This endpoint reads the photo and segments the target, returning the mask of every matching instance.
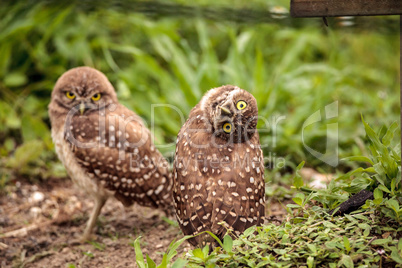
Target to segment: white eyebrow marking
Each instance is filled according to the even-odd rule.
[[[201,111],[205,111],[205,108],[207,100],[210,98],[210,95],[215,92],[217,88],[212,88],[214,89],[211,89],[205,94],[201,100],[201,106],[200,104]]]

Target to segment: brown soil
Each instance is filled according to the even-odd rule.
[[[172,241],[182,238],[182,234],[174,219],[165,217],[163,212],[156,210],[135,205],[125,209],[118,201],[111,199],[106,203],[99,218],[94,239],[91,243],[81,243],[77,242],[85,227],[86,221],[93,206],[93,201],[83,191],[77,190],[69,179],[58,179],[54,178],[34,185],[24,182],[18,183],[8,189],[8,194],[0,196],[0,267],[137,267],[134,248],[131,244],[137,237],[141,236],[141,246],[143,254],[148,254],[157,263],[161,262],[162,256]],[[282,216],[284,212],[279,204],[270,204],[268,215]],[[182,255],[191,248],[188,243],[183,243],[178,249],[178,257]]]

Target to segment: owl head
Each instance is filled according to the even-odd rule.
[[[113,87],[104,74],[97,70],[89,67],[78,67],[69,70],[62,75],[57,81],[52,93],[51,100],[49,107],[50,112],[61,114],[66,114],[71,111],[75,111],[77,115],[85,115],[103,108],[113,103],[118,103],[117,97]]]
[[[206,93],[201,101],[200,107],[203,113],[205,118],[208,118],[215,136],[226,141],[230,140],[236,143],[246,142],[256,131],[256,127],[258,118],[258,109],[256,100],[251,93],[232,85],[227,85],[212,89]]]

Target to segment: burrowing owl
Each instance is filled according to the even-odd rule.
[[[227,85],[217,88],[211,89],[191,111],[188,119],[181,129],[178,135],[174,167],[174,178],[173,195],[176,211],[176,215],[184,235],[195,235],[204,231],[210,231],[222,239],[228,229],[232,229],[235,234],[239,234],[249,227],[263,223],[265,212],[265,191],[263,154],[260,147],[259,136],[256,128],[258,112],[256,100],[251,94],[244,90],[234,86]],[[192,245],[197,246],[212,242],[213,238],[207,234],[203,234],[188,240]]]
[[[68,174],[76,184],[94,198],[95,205],[84,232],[82,239],[87,241],[102,207],[109,196],[113,195],[126,206],[130,205],[135,202],[144,206],[159,207],[166,209],[172,204],[171,195],[172,181],[167,162],[156,148],[152,142],[150,133],[140,118],[134,113],[119,103],[113,87],[104,74],[92,68],[86,67],[78,67],[68,71],[59,78],[53,90],[49,110],[52,128],[52,136],[58,156],[64,165]]]

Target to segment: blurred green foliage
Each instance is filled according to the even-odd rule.
[[[260,117],[267,120],[259,122],[262,144],[267,145],[264,149],[268,162],[282,156],[290,168],[304,159],[309,166],[326,168],[326,164],[315,158],[304,149],[301,132],[303,124],[310,115],[335,101],[340,105],[337,120],[328,121],[339,123],[339,156],[364,155],[364,128],[360,125],[360,115],[364,114],[366,121],[376,126],[399,120],[399,32],[360,27],[333,29],[339,22],[332,19],[327,29],[319,19],[302,20],[280,19],[267,23],[241,23],[229,15],[222,17],[191,11],[190,16],[174,16],[175,5],[185,5],[186,1],[163,1],[158,3],[170,5],[170,13],[159,11],[152,1],[148,9],[138,10],[140,1],[114,1],[107,2],[85,1],[81,2],[23,1],[1,3],[0,12],[0,188],[15,175],[41,178],[63,175],[63,170],[55,156],[49,130],[47,109],[53,84],[64,71],[77,66],[86,65],[94,67],[105,73],[115,87],[121,102],[139,114],[152,129],[156,144],[163,145],[159,148],[168,158],[173,154],[175,137],[191,109],[208,89],[225,84],[233,84],[252,92],[258,101]],[[288,1],[235,1],[231,4],[217,4],[212,0],[197,1],[200,7],[232,8],[241,12],[245,7],[256,10],[268,10],[276,5],[288,5]],[[326,142],[326,120],[305,128],[304,141],[311,147],[322,151]],[[383,19],[371,17],[371,24],[380,25]],[[398,17],[391,17],[391,22],[398,25]],[[399,130],[395,138],[401,137]]]

